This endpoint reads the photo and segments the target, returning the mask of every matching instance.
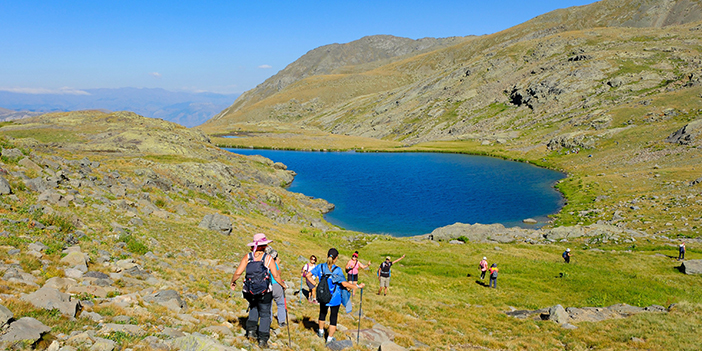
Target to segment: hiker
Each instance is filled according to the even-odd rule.
[[[387,255],[385,262],[381,263],[378,269],[377,273],[379,280],[379,290],[377,294],[378,296],[384,290],[384,296],[386,296],[388,291],[391,273],[391,266],[396,263],[403,259],[405,256],[404,253],[401,257],[396,260],[391,262],[391,258]]]
[[[565,263],[570,263],[570,259],[572,255],[571,255],[570,251],[572,251],[568,248],[563,252],[562,256],[565,261]]]
[[[327,288],[328,295],[329,301],[325,301],[321,291],[318,292],[317,297],[320,307],[318,322],[319,327],[318,332],[318,336],[324,339],[324,331],[325,319],[330,310],[328,336],[325,342],[329,343],[335,341],[333,337],[336,330],[339,309],[341,304],[346,305],[349,299],[348,289],[355,291],[358,288],[364,288],[364,284],[353,283],[346,281],[342,269],[335,265],[339,254],[338,249],[330,248],[327,254],[327,260],[326,264],[319,264],[311,271],[307,273],[307,277],[316,276],[320,282],[318,284],[322,289]]]
[[[345,270],[347,274],[347,281],[352,282],[358,282],[358,278],[359,268],[364,269],[368,268],[372,262],[369,260],[367,265],[363,265],[358,259],[359,254],[357,250],[352,254],[352,258],[348,262],[346,266]]]
[[[492,287],[496,289],[496,282],[498,274],[498,269],[496,263],[493,263],[490,268],[489,270],[490,274],[489,279],[489,283],[488,287]]]
[[[246,245],[251,247],[251,252],[243,257],[230,282],[230,288],[235,291],[236,281],[246,271],[243,287],[243,296],[249,303],[249,315],[246,325],[246,337],[257,341],[260,348],[267,348],[270,334],[272,295],[271,276],[275,278],[282,288],[286,290],[286,285],[280,276],[271,256],[265,253],[266,246],[273,241],[268,240],[264,233],[258,233],[253,236],[253,241]]]
[[[283,328],[286,324],[286,313],[284,295],[284,290],[274,277],[271,277],[271,281],[273,298],[277,306],[277,315],[278,325]],[[276,250],[269,247],[268,253],[272,258],[275,263],[276,269],[279,269],[278,262],[278,253]],[[273,315],[271,309],[271,316]]]
[[[488,264],[487,259],[486,257],[482,257],[484,258],[480,261],[479,265],[481,272],[480,279],[483,280],[484,280],[486,273],[488,269]]]
[[[317,304],[315,288],[316,284],[314,275],[308,278],[307,274],[315,268],[317,262],[317,258],[314,254],[310,256],[310,261],[304,265],[301,272],[302,276],[305,280],[306,284],[309,288],[308,301],[312,303]]]
[[[683,260],[685,259],[685,255],[686,249],[685,244],[683,241],[680,245],[679,243],[679,255],[678,260]]]

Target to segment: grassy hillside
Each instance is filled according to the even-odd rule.
[[[239,320],[246,316],[246,301],[226,286],[233,266],[240,258],[254,232],[266,232],[281,255],[282,275],[291,283],[299,286],[299,269],[310,254],[322,256],[331,245],[340,249],[343,264],[355,249],[375,267],[386,256],[408,256],[394,267],[390,296],[376,296],[377,282],[372,271],[361,271],[361,280],[369,285],[364,291],[362,329],[384,326],[393,331],[395,343],[408,348],[429,349],[690,349],[696,346],[695,325],[700,323],[702,280],[679,273],[675,244],[659,237],[640,238],[635,242],[616,244],[577,239],[550,245],[506,244],[452,244],[335,230],[319,219],[325,205],[281,189],[287,178],[264,159],[227,154],[210,145],[202,135],[172,124],[123,113],[78,112],[43,116],[1,126],[3,149],[19,148],[22,156],[2,159],[2,172],[15,194],[0,196],[2,270],[18,267],[34,278],[36,286],[4,277],[0,284],[3,305],[11,310],[17,319],[26,316],[36,318],[53,329],[35,347],[47,347],[52,341],[86,350],[90,344],[70,336],[113,339],[120,348],[151,348],[154,342],[173,342],[168,330],[205,334],[224,344],[249,349]],[[71,288],[75,297],[84,301],[85,313],[98,313],[103,322],[80,316],[75,320],[36,307],[20,299],[22,293],[30,293],[54,277],[64,277],[69,267],[61,263],[63,249],[75,244],[91,258],[88,270],[119,275],[104,290]],[[608,306],[619,303],[641,306],[677,304],[667,313],[641,313],[628,318],[576,323],[578,329],[565,329],[551,321],[513,318],[503,312],[515,309],[538,309],[560,304],[566,307]],[[293,349],[325,349],[312,329],[318,307],[289,296]],[[72,197],[67,206],[39,199],[43,192],[32,191],[29,180],[40,178],[52,180],[59,173],[66,177],[48,192]],[[171,288],[181,293],[189,308],[177,312],[148,300],[150,294]],[[488,289],[478,278],[477,262],[482,255],[499,264],[498,290]],[[197,227],[204,215],[218,213],[231,219],[233,231],[228,235]],[[339,338],[355,339],[358,319],[341,313]],[[104,323],[119,321],[144,329],[142,336],[121,332],[103,332]],[[144,273],[115,273],[118,260],[134,259]],[[439,147],[450,151],[483,146],[449,143],[416,145],[416,150]],[[287,331],[274,324],[276,349],[287,349]],[[565,265],[559,255],[566,245],[574,250],[573,264]],[[554,154],[547,161],[568,164],[576,156]],[[48,248],[37,257],[29,245],[40,241]],[[702,252],[691,242],[687,258],[702,258]],[[606,176],[582,177],[585,188],[593,178],[605,185]],[[124,306],[117,303],[119,297],[135,297],[136,303]],[[95,278],[78,278],[77,282],[92,286]],[[357,309],[360,293],[354,299]],[[208,181],[196,183],[201,176]]]

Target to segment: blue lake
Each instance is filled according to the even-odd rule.
[[[346,229],[369,233],[384,233],[396,236],[409,236],[429,233],[436,228],[456,223],[501,223],[507,226],[524,226],[522,219],[533,218],[542,221],[548,220],[547,215],[557,213],[563,203],[563,197],[552,187],[556,181],[563,178],[564,174],[528,164],[481,156],[434,153],[367,153],[345,152],[314,152],[246,149],[225,149],[231,152],[248,155],[257,154],[285,164],[298,174],[288,190],[317,198],[323,198],[337,207],[325,216],[326,221]]]

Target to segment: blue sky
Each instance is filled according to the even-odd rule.
[[[100,1],[5,0],[0,2],[0,90],[31,92],[79,93],[80,89],[133,87],[225,93],[240,93],[256,86],[310,50],[326,44],[349,42],[368,35],[385,34],[413,38],[459,36],[489,34],[508,28],[555,9],[592,3],[592,0],[501,1],[497,0],[463,1],[437,0],[431,1],[249,1]]]

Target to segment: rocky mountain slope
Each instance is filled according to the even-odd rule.
[[[200,127],[206,134],[217,135],[248,131],[271,131],[278,125],[280,133],[291,134],[296,127],[302,134],[310,130],[403,143],[402,150],[480,153],[524,160],[567,172],[572,176],[558,186],[568,198],[568,204],[557,217],[557,224],[588,224],[603,220],[623,220],[638,229],[699,235],[698,227],[688,219],[697,218],[693,196],[701,174],[694,169],[702,162],[696,130],[702,108],[701,92],[702,6],[698,1],[605,0],[593,4],[554,11],[495,34],[465,38],[455,44],[366,69],[362,64],[357,72],[350,68],[300,79],[271,95],[252,90],[245,95],[259,98],[240,101]],[[689,203],[680,211],[656,210],[656,203],[669,196],[676,199],[670,203]],[[685,143],[665,141],[683,129],[690,130]],[[236,139],[238,145],[247,146],[247,139]],[[265,141],[252,141],[248,145],[265,145]],[[635,205],[637,201],[652,202],[646,206]]]

